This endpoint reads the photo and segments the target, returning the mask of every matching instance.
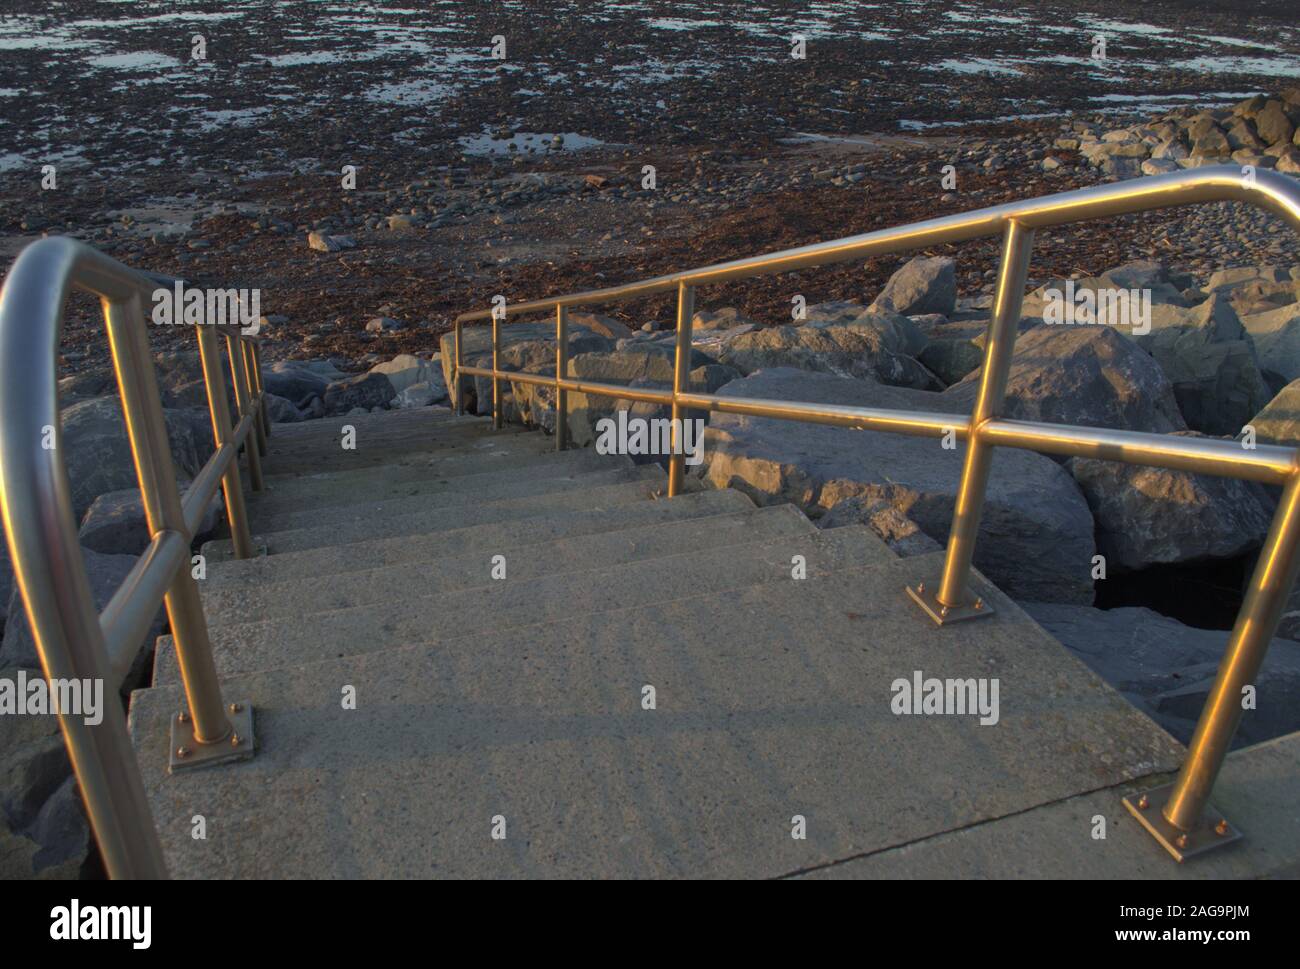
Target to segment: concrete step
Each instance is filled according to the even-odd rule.
[[[555,621],[576,614],[592,614],[706,592],[792,582],[810,583],[836,571],[889,560],[894,554],[867,526],[850,526],[680,554],[605,568],[515,580],[509,578],[510,549],[502,549],[507,569],[505,580],[491,580],[492,557],[484,554],[479,573],[487,579],[477,586],[422,596],[416,589],[389,601],[313,614],[249,622],[208,623],[218,673],[223,676],[259,669],[296,665],[331,657]],[[155,660],[154,683],[170,683],[179,677],[170,636],[159,637]],[[806,577],[800,581],[792,577],[795,556],[803,558]]]
[[[360,471],[271,479],[266,491],[245,496],[253,517],[300,511],[305,507],[319,507],[418,494],[436,494],[454,491],[490,494],[501,482],[521,480],[571,478],[582,473],[632,467],[633,461],[625,456],[603,455],[590,448],[560,452],[549,451],[529,459],[514,459],[509,467],[464,474],[445,474],[442,461],[411,465],[384,465],[375,470],[385,469],[393,473],[357,478],[368,473]]]
[[[478,491],[438,489],[439,479],[431,479],[427,492],[420,484],[406,483],[404,495],[386,497],[353,491],[351,501],[330,503],[301,502],[293,512],[281,507],[268,511],[258,508],[250,514],[251,527],[260,534],[269,535],[278,532],[337,524],[374,522],[388,518],[458,505],[479,505],[505,500],[565,492],[577,492],[618,483],[664,480],[661,470],[615,459],[603,470],[579,471],[556,477],[536,477],[502,473],[489,482],[481,482]]]
[[[400,458],[409,460],[421,455],[437,456],[455,448],[469,446],[489,435],[502,438],[535,433],[513,424],[497,432],[476,422],[438,428],[429,428],[423,433],[388,438],[356,436],[354,449],[343,449],[341,437],[326,445],[315,445],[298,448],[270,448],[264,460],[264,470],[269,474],[306,473],[366,467],[391,462]]]
[[[376,539],[432,532],[492,522],[543,516],[559,512],[586,509],[596,510],[650,499],[665,490],[666,476],[657,466],[641,466],[639,480],[574,491],[503,500],[468,506],[437,507],[378,520],[363,519],[348,523],[277,531],[258,536],[259,543],[264,543],[272,554],[329,546],[339,546]],[[208,560],[228,558],[231,553],[229,539],[206,542],[201,548]]]
[[[494,434],[490,421],[477,417],[457,417],[443,419],[401,422],[395,421],[359,427],[354,426],[346,419],[322,422],[325,426],[314,428],[312,435],[289,440],[273,436],[274,446],[269,453],[273,456],[291,455],[295,457],[320,451],[339,450],[345,438],[350,440],[358,450],[366,447],[387,446],[413,440],[432,440],[470,433]],[[517,426],[513,426],[514,433],[524,432]],[[349,427],[354,427],[350,433],[345,430]]]
[[[427,407],[387,411],[379,413],[349,416],[338,415],[299,422],[274,425],[271,438],[277,445],[322,439],[337,440],[344,426],[352,426],[360,432],[393,428],[419,426],[451,421],[457,419],[454,411],[445,407]],[[459,419],[484,421],[484,419],[467,416]]]
[[[292,471],[281,474],[266,474],[266,483],[272,488],[283,483],[322,479],[353,480],[360,486],[369,479],[380,480],[393,475],[420,473],[431,467],[437,467],[442,475],[469,474],[509,468],[555,454],[554,439],[541,434],[512,434],[503,436],[485,435],[454,447],[441,449],[433,453],[417,453],[397,455],[392,461],[385,464],[338,470]]]
[[[845,879],[1144,879],[1213,880],[1300,877],[1300,732],[1229,753],[1215,785],[1212,802],[1245,836],[1240,842],[1177,865],[1123,806],[1123,798],[1175,780],[1174,774],[1152,776],[1142,781],[1111,786],[998,819],[987,824],[941,833],[901,847],[815,869],[802,877]],[[1106,820],[1105,839],[1079,835],[1094,830],[1098,816]]]
[[[905,583],[938,578],[942,556],[926,554],[799,582],[781,582],[490,633],[461,629],[435,646],[373,652],[226,679],[225,697],[252,702],[258,752],[249,762],[168,775],[169,724],[183,703],[178,686],[134,693],[129,723],[171,875],[190,878],[395,877],[773,877],[813,868],[1005,818],[1094,790],[1176,768],[1182,749],[978,575],[974,587],[994,609],[989,617],[939,629],[904,594]],[[894,684],[918,671],[937,678],[998,678],[997,724],[981,725],[976,715],[898,715]],[[207,840],[190,837],[196,805],[207,818]],[[807,838],[791,838],[794,816],[805,818]],[[505,819],[505,841],[491,837],[495,817]],[[645,709],[646,686],[655,688],[654,709]],[[1087,828],[1071,835],[1092,844]]]
[[[508,577],[515,582],[553,575],[612,567],[677,555],[691,548],[723,548],[775,538],[815,533],[815,527],[793,505],[778,505],[723,515],[654,524],[521,546],[497,543],[470,552],[333,575],[284,569],[278,580],[213,586],[201,582],[205,612],[211,625],[297,616],[381,602],[417,595],[426,596],[489,584],[490,548],[508,548]]]
[[[206,577],[200,584],[204,590],[249,588],[295,576],[329,576],[465,554],[481,549],[515,548],[582,536],[619,532],[630,529],[753,511],[755,507],[749,498],[731,489],[678,496],[670,501],[655,501],[565,512],[537,518],[526,518],[428,533],[419,533],[353,543],[340,548],[329,546],[241,560],[209,561]]]

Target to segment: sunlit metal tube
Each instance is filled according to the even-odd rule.
[[[694,307],[694,288],[681,283],[678,292],[673,387],[673,397],[671,411],[671,453],[669,459],[668,496],[673,497],[681,493],[684,483],[683,421],[686,413],[680,401],[680,395],[689,389],[690,365],[693,353],[692,334]]]
[[[988,329],[986,349],[978,394],[970,420],[964,465],[956,500],[943,573],[937,598],[940,605],[950,607],[964,605],[967,595],[967,586],[993,458],[993,446],[980,439],[979,428],[987,421],[997,416],[1003,406],[1021,312],[1034,232],[1013,221],[1007,224],[993,310]]]
[[[555,377],[556,407],[556,450],[563,450],[567,447],[569,435],[568,420],[568,391],[562,386],[561,381],[568,376],[568,309],[560,305],[556,310],[556,372]]]
[[[62,448],[56,366],[64,306],[73,279],[80,288],[104,297],[127,298],[142,287],[141,280],[118,264],[75,240],[50,236],[27,247],[16,258],[0,291],[0,355],[5,377],[0,383],[0,508],[15,578],[46,679],[108,681],[113,676],[82,556]],[[92,727],[73,711],[60,712],[58,719],[90,823],[108,874],[114,878],[166,878],[166,866],[120,704],[106,703],[102,722]],[[53,447],[42,446],[48,435],[53,435]]]
[[[166,530],[187,532],[154,365],[138,296],[122,304],[106,304],[106,320],[112,357],[121,393],[124,416],[141,489],[142,502],[151,534]],[[165,599],[176,654],[197,740],[203,744],[223,741],[233,731],[221,696],[199,590],[188,568],[177,569]]]
[[[228,442],[221,445],[212,455],[192,481],[182,497],[182,504],[187,531],[191,541],[201,525],[213,496],[221,485],[226,471],[237,454],[233,444]]]
[[[1254,683],[1300,571],[1300,473],[1288,482],[1253,574],[1227,648],[1190,743],[1188,753],[1163,812],[1166,820],[1179,829],[1190,830],[1201,817],[1243,712],[1243,690]]]
[[[463,323],[458,319],[454,326],[455,339],[452,396],[456,413],[463,416],[465,412],[464,395],[462,384],[463,362]]]
[[[243,352],[238,346],[238,338],[227,333],[226,340],[238,411],[241,417],[246,417],[255,413],[250,395],[248,375]],[[259,450],[256,440],[244,439],[244,452],[248,462],[249,474],[252,490],[258,492],[264,490],[264,481]]]
[[[219,450],[230,444],[234,451],[223,472],[222,489],[228,525],[231,533],[232,547],[235,557],[241,559],[251,557],[253,548],[237,458],[237,451],[243,439],[238,428],[232,436],[228,398],[217,336],[212,327],[204,325],[196,328],[215,444]],[[187,509],[187,526],[191,520]]]
[[[267,454],[267,436],[264,424],[264,410],[261,396],[257,388],[257,371],[253,345],[249,340],[239,337],[236,341],[243,355],[248,383],[249,398],[253,412],[258,414],[258,419],[255,426],[257,447],[260,457]]]
[[[989,445],[1021,448],[1060,455],[1084,457],[1282,485],[1296,472],[1300,454],[1295,448],[1264,445],[1246,448],[1238,441],[1065,425],[994,418],[981,426],[980,439]]]
[[[503,425],[501,380],[495,375],[500,369],[499,357],[500,335],[500,313],[494,312],[491,321],[491,354],[493,375],[491,379],[492,397],[492,413],[493,427],[500,430]]]
[[[100,622],[112,677],[110,682],[113,690],[119,689],[135,663],[176,571],[188,563],[190,546],[189,539],[180,532],[169,530],[157,533],[100,614]]]
[[[265,405],[265,392],[261,366],[260,340],[253,338],[248,338],[248,343],[251,349],[251,368],[254,381],[255,396],[257,401],[262,428],[263,442],[272,434],[272,424],[269,414],[269,410]]]

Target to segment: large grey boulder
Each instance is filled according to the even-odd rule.
[[[266,392],[285,398],[299,408],[306,407],[313,397],[323,397],[331,380],[347,376],[341,373],[326,375],[311,369],[302,362],[294,361],[282,361],[274,364],[268,369],[263,369],[263,386]]]
[[[383,373],[368,372],[332,382],[327,387],[323,396],[323,402],[327,415],[346,414],[358,408],[370,409],[386,405],[397,395],[392,383]]]
[[[921,389],[939,389],[942,385],[920,362],[893,348],[892,332],[886,325],[816,326],[806,324],[802,326],[778,326],[746,333],[724,344],[718,351],[718,361],[745,374],[772,367],[789,367],[847,377],[872,379],[884,383]]]
[[[11,593],[8,619],[0,646],[0,668],[19,667],[35,669],[41,665],[19,591],[16,586]],[[91,549],[82,548],[83,560],[97,609],[103,609],[137,561],[137,555],[102,554]],[[164,613],[161,608],[143,642],[135,665],[127,679],[128,685],[139,682],[148,650],[162,630]],[[106,696],[115,691],[106,688]]]
[[[1018,339],[1007,384],[1006,416],[1020,420],[1158,432],[1187,429],[1168,380],[1154,360],[1131,341],[1104,326],[1043,326],[1024,331]],[[981,368],[945,391],[943,396],[970,413],[977,398]]]
[[[73,785],[71,767],[56,716],[5,716],[0,718],[0,878],[11,880],[39,878],[78,878],[90,849],[89,832]],[[15,682],[18,670],[0,671],[0,678]],[[29,678],[42,675],[34,669],[26,671]],[[116,699],[106,691],[108,700]]]
[[[1162,307],[1165,312],[1153,315],[1151,332],[1135,337],[1136,341],[1154,357],[1170,381],[1182,415],[1190,428],[1213,435],[1235,435],[1270,397],[1269,388],[1257,364],[1255,348],[1226,295],[1216,293],[1194,308]]]
[[[286,398],[267,392],[264,395],[264,401],[269,418],[274,423],[289,423],[300,422],[306,419],[306,414]]]
[[[82,546],[105,555],[140,555],[151,541],[140,490],[135,488],[105,493],[96,497],[82,519],[79,531],[79,541]],[[195,542],[202,542],[213,536],[220,522],[223,509],[222,493],[219,488],[201,522],[195,537]],[[182,479],[177,483],[183,495],[189,483]]]
[[[399,354],[389,361],[377,364],[371,368],[370,373],[385,374],[397,395],[413,384],[431,381],[436,375],[441,378],[441,363],[436,354],[434,359],[424,359],[412,354]]]
[[[1233,558],[1260,547],[1273,516],[1273,505],[1260,486],[1249,482],[1100,460],[1074,458],[1067,465],[1087,499],[1097,526],[1097,545],[1112,570],[1136,570],[1159,564],[1179,564]]]
[[[1273,374],[1280,383],[1288,383],[1300,377],[1300,303],[1294,303],[1269,311],[1242,317],[1242,323],[1253,339],[1261,370],[1268,376]]]
[[[915,257],[893,274],[873,303],[873,307],[907,315],[938,313],[950,316],[955,311],[956,299],[955,262],[951,257]]]
[[[878,333],[884,345],[894,352],[913,357],[918,356],[928,343],[928,338],[917,323],[905,315],[877,306],[868,306],[853,300],[823,302],[807,307],[803,325],[811,327],[844,327],[866,329]],[[929,314],[926,318],[938,321],[946,318],[941,314]]]
[[[816,518],[849,499],[884,503],[916,523],[934,541],[946,544],[964,457],[964,445],[948,451],[939,440],[717,413],[705,434],[703,476],[711,486],[738,488],[760,504],[795,503]],[[1003,449],[995,457],[975,557],[976,565],[1005,591],[1019,597],[1088,603],[1092,601],[1090,569],[1094,547],[1092,515],[1071,476],[1053,460],[1025,450]],[[724,386],[719,394],[832,404],[954,413],[954,426],[966,422],[962,405],[942,394],[892,387],[870,381],[782,368],[759,372]]]
[[[1093,670],[1178,739],[1188,743],[1226,648],[1229,632],[1197,629],[1144,608],[1098,609],[1071,605],[1021,602],[1029,614]],[[1256,710],[1245,710],[1234,741],[1234,748],[1256,743],[1300,729],[1300,643],[1276,638],[1272,643],[1256,681]]]
[[[80,517],[98,495],[139,485],[119,399],[115,397],[100,397],[73,403],[61,411],[63,456],[71,486],[74,514]],[[196,475],[213,451],[210,417],[200,408],[164,410],[174,463],[179,474],[191,478]]]

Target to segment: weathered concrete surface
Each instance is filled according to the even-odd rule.
[[[702,593],[792,582],[795,556],[802,558],[808,580],[828,572],[891,560],[894,555],[865,525],[798,533],[720,548],[695,548],[677,555],[591,570],[543,575],[532,579],[512,580],[509,573],[510,550],[502,548],[507,577],[493,580],[493,554],[483,554],[478,568],[484,580],[476,587],[437,591],[422,589],[418,580],[401,584],[402,593],[386,601],[314,614],[248,622],[213,623],[208,626],[218,670],[221,675],[307,663],[322,658],[482,634],[489,631],[555,621],[576,614],[593,614]],[[158,639],[154,683],[178,682],[179,675],[170,636]]]
[[[278,531],[261,536],[273,554],[346,544],[487,523],[540,516],[582,508],[596,509],[649,499],[663,490],[667,478],[655,465],[637,468],[638,480],[584,490],[496,501],[470,506],[437,507],[376,520],[365,517],[329,525]],[[202,547],[203,553],[214,560],[226,557],[231,553],[229,540],[206,542]]]
[[[509,467],[461,474],[446,472],[467,470],[463,459],[450,469],[441,461],[429,461],[408,465],[383,465],[388,473],[345,472],[272,479],[266,492],[246,494],[246,502],[254,519],[295,512],[309,506],[317,508],[356,502],[360,496],[372,501],[418,494],[436,495],[451,492],[491,493],[505,482],[516,484],[521,480],[567,479],[584,472],[594,472],[633,466],[631,459],[624,456],[602,455],[591,449],[558,452],[551,450],[535,455],[521,455],[509,461]]]
[[[354,445],[345,449],[341,435],[327,445],[302,443],[286,446],[279,443],[268,451],[263,468],[267,474],[310,473],[368,467],[416,457],[423,454],[438,455],[454,449],[472,445],[481,440],[482,425],[475,422],[450,422],[444,428],[431,426],[424,432],[358,432],[350,443]],[[507,427],[493,433],[502,438],[520,434],[523,428]]]
[[[182,700],[177,687],[135,693],[130,724],[171,873],[178,877],[764,877],[799,871],[913,842],[1175,767],[1179,747],[978,576],[977,586],[998,612],[989,619],[938,630],[902,594],[904,584],[936,573],[937,557],[922,556],[833,575],[584,616],[523,630],[454,637],[434,647],[382,652],[227,680],[226,692],[253,702],[260,750],[254,760],[216,770],[166,775],[168,723]],[[986,727],[970,716],[904,716],[891,712],[891,682],[919,669],[932,676],[999,678],[1000,721]],[[191,839],[190,820],[198,803],[208,818],[207,840]],[[808,820],[807,840],[791,839],[795,814]],[[339,703],[343,686],[356,688],[356,710]],[[656,709],[641,708],[645,685],[656,687]],[[505,819],[506,840],[490,837],[496,815]]]
[[[560,477],[500,476],[493,482],[482,482],[477,492],[459,489],[426,491],[416,486],[407,486],[405,493],[396,496],[374,497],[355,495],[352,502],[319,505],[314,502],[304,502],[294,511],[277,510],[269,514],[260,511],[252,516],[253,527],[264,534],[272,534],[272,530],[283,531],[337,524],[373,522],[396,516],[458,505],[478,505],[506,500],[566,492],[641,480],[662,481],[662,473],[657,469],[622,466],[617,458],[610,458],[611,466],[605,469],[579,472]]]
[[[1174,779],[1170,774],[1087,793],[978,826],[952,831],[889,850],[843,861],[804,874],[810,878],[947,879],[1188,879],[1300,878],[1300,733],[1230,753],[1215,786],[1213,802],[1245,836],[1241,842],[1181,864],[1175,862],[1126,810],[1121,798]],[[1106,839],[1092,838],[1098,815],[1106,820]]]
[[[740,545],[772,538],[813,533],[814,527],[794,506],[784,505],[694,519],[663,522],[521,546],[496,543],[456,556],[447,556],[440,546],[430,548],[431,558],[380,568],[332,574],[317,569],[299,574],[290,555],[278,581],[218,585],[200,584],[210,624],[287,617],[392,600],[411,594],[425,595],[491,584],[486,563],[498,550],[508,548],[508,575],[513,582],[547,575],[592,570],[677,555],[691,548],[709,549]]]
[[[332,575],[468,553],[472,550],[509,548],[648,525],[699,519],[714,515],[751,511],[755,508],[749,499],[733,491],[707,492],[683,495],[671,501],[640,502],[599,507],[427,533],[406,534],[348,544],[345,549],[329,546],[240,560],[210,561],[203,589],[249,587],[293,575]]]

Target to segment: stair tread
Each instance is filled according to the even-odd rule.
[[[434,646],[376,652],[229,678],[225,697],[252,702],[259,748],[256,758],[217,769],[167,774],[169,725],[183,698],[177,686],[134,693],[129,725],[170,871],[176,877],[771,877],[883,850],[1176,767],[1182,748],[977,574],[973,584],[995,610],[989,617],[938,629],[903,594],[904,584],[936,577],[942,557],[928,554],[807,580],[697,596],[517,630],[453,636]],[[939,677],[999,677],[999,723],[984,727],[972,716],[904,716],[891,711],[891,683],[917,670]],[[209,820],[206,842],[193,841],[189,822],[198,803]],[[808,838],[791,839],[791,818],[806,816]],[[507,841],[490,838],[496,815],[506,818]],[[656,709],[642,709],[643,686],[656,687]],[[356,693],[355,710],[339,702],[345,686]]]
[[[322,443],[289,448],[270,448],[264,459],[265,471],[272,474],[324,470],[343,470],[377,465],[424,455],[434,457],[493,438],[504,439],[514,436],[532,436],[525,428],[512,425],[499,430],[476,423],[444,427],[429,426],[426,433],[412,433],[404,435],[368,437],[360,434],[354,439],[355,446],[345,449],[339,437],[337,447]]]
[[[610,533],[651,524],[696,519],[719,514],[752,511],[755,507],[751,499],[732,489],[682,495],[670,501],[643,502],[596,509],[587,508],[536,518],[522,519],[350,543],[343,555],[337,547],[328,546],[241,560],[209,561],[203,586],[208,589],[247,586],[282,578],[287,574],[333,575],[428,559],[463,554],[477,548],[516,547],[584,535]]]
[[[721,515],[637,526],[622,530],[581,535],[528,545],[495,544],[456,556],[436,556],[378,568],[326,575],[315,569],[300,574],[294,567],[262,582],[215,586],[199,583],[210,625],[297,615],[385,601],[410,595],[412,583],[428,594],[481,585],[487,580],[487,565],[492,554],[506,554],[510,579],[519,581],[544,575],[591,570],[680,554],[686,549],[733,546],[781,536],[812,533],[815,527],[793,505],[778,505]]]
[[[328,436],[337,435],[346,424],[360,429],[401,427],[457,421],[487,423],[489,419],[470,416],[458,416],[449,407],[432,407],[389,410],[377,414],[351,415],[337,415],[284,424],[275,424],[271,438],[277,447],[285,442],[294,443],[324,435]]]
[[[445,491],[484,491],[493,489],[498,482],[568,477],[584,471],[596,471],[633,466],[630,458],[599,454],[590,448],[560,452],[550,451],[529,462],[512,461],[511,466],[462,474],[449,474],[439,461],[410,465],[382,465],[393,473],[373,476],[359,481],[346,478],[358,472],[329,473],[320,475],[270,479],[266,490],[245,497],[251,513],[270,514],[277,510],[297,511],[307,502],[314,507],[416,493],[437,493]]]
[[[648,500],[663,489],[664,475],[656,466],[645,466],[643,479],[600,486],[579,492],[571,491],[487,502],[477,505],[436,508],[374,520],[364,519],[331,525],[270,532],[257,536],[275,554],[315,547],[340,546],[379,537],[390,537],[418,532],[427,533],[496,521],[544,516],[554,512],[581,508],[597,508]],[[230,555],[229,539],[204,543],[202,551],[209,559]]]
[[[894,555],[866,525],[784,535],[726,547],[688,550],[674,556],[511,581],[506,557],[507,579],[492,581],[490,557],[479,565],[487,580],[475,586],[453,590],[424,589],[414,576],[404,584],[407,594],[399,599],[272,620],[209,622],[209,634],[219,675],[297,664],[332,655],[392,648],[505,628],[530,626],[579,614],[622,609],[636,604],[667,601],[704,592],[785,583],[813,582],[824,574],[891,560]],[[155,658],[154,683],[174,682],[178,675],[170,636],[159,637]],[[793,579],[793,556],[803,556],[807,577]]]
[[[614,463],[603,470],[586,469],[559,476],[506,476],[490,483],[482,482],[476,490],[451,489],[424,491],[417,482],[405,486],[405,494],[389,495],[355,493],[351,501],[326,504],[310,501],[299,506],[299,510],[286,512],[282,507],[250,511],[251,528],[265,535],[302,528],[321,527],[329,524],[384,519],[400,515],[459,505],[478,505],[504,500],[583,490],[620,483],[642,481],[662,481],[660,469]]]

